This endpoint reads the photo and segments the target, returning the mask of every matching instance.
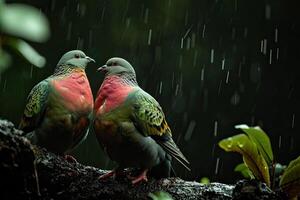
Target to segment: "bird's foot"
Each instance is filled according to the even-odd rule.
[[[127,178],[131,180],[132,184],[135,185],[138,183],[139,183],[143,181],[147,182],[148,180],[147,175],[148,169],[146,169],[142,171],[141,174],[136,177],[128,175]]]
[[[116,176],[116,172],[117,171],[113,170],[100,176],[99,177],[98,179],[106,179],[111,177],[115,177]]]
[[[123,170],[117,169],[115,169],[111,171],[100,176],[99,177],[98,179],[103,179],[101,180],[106,179],[107,179],[111,177],[115,178],[115,177],[119,176],[124,175],[125,171]]]
[[[77,161],[73,156],[69,155],[64,155],[64,159],[69,162],[72,163],[79,163]]]

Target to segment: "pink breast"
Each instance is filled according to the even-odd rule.
[[[89,83],[87,78],[84,72],[76,72],[67,77],[63,77],[62,79],[57,79],[52,81],[53,86],[62,98],[62,102],[64,103],[67,108],[73,111],[82,111],[91,110],[93,107],[93,97]]]
[[[118,76],[112,76],[110,77],[105,79],[100,88],[95,102],[95,107],[94,109],[98,116],[99,113],[100,115],[108,112],[120,105],[125,101],[129,93],[133,91],[134,87],[127,85],[122,82]]]

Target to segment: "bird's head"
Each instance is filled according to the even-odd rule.
[[[86,56],[84,52],[80,50],[73,50],[64,54],[59,61],[57,65],[57,67],[68,65],[66,66],[72,66],[79,67],[83,69],[85,69],[88,63],[93,62],[95,62],[95,60],[87,56]]]
[[[116,57],[112,58],[110,58],[106,63],[106,64],[99,68],[98,67],[98,71],[104,72],[107,75],[123,75],[123,74],[127,75],[131,75],[135,76],[135,71],[134,69],[129,62],[122,58]]]

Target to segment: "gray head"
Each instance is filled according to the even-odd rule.
[[[110,58],[106,63],[106,64],[99,68],[98,67],[98,71],[105,72],[107,76],[108,75],[123,75],[123,74],[127,75],[131,75],[135,76],[135,71],[134,69],[129,62],[122,58],[116,57],[112,57],[114,58]]]
[[[59,61],[57,65],[57,67],[66,65],[69,66],[74,66],[79,67],[85,69],[88,63],[93,62],[95,62],[95,60],[87,56],[86,56],[84,52],[80,50],[73,50],[64,54]]]

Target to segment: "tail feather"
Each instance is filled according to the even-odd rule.
[[[191,171],[191,169],[187,166],[190,164],[189,162],[179,149],[175,143],[172,138],[170,138],[166,141],[157,141],[168,154],[169,154],[181,164],[189,171]]]

